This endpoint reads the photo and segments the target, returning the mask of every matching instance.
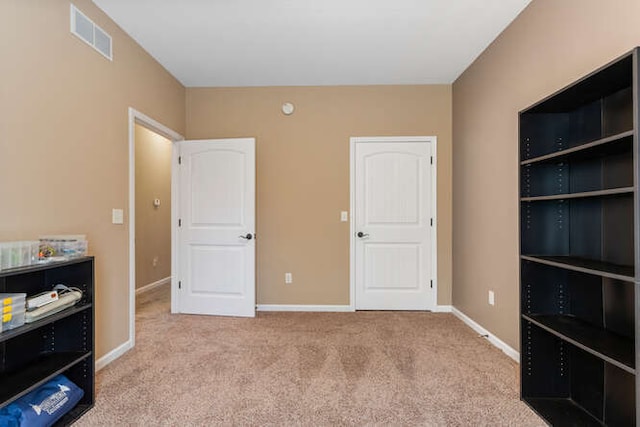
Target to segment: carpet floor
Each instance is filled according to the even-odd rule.
[[[416,312],[286,313],[259,312],[254,319],[180,315],[170,315],[167,288],[146,293],[138,302],[136,347],[98,373],[96,406],[75,424],[80,426],[160,425],[165,426],[255,425],[302,426],[407,425],[434,426],[545,426],[544,422],[518,399],[518,365],[451,314]]]

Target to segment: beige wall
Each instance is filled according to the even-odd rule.
[[[438,258],[439,304],[451,304],[451,86],[314,87],[230,88],[187,88],[187,139],[253,136],[257,138],[257,303],[262,304],[349,304],[349,223],[339,221],[340,211],[349,209],[349,137],[356,136],[432,135],[438,136]],[[287,118],[279,109],[284,101],[295,103],[295,113]],[[293,285],[284,285],[284,272],[293,273]]]
[[[135,221],[136,263],[136,289],[171,276],[171,166],[172,144],[169,140],[139,125],[135,124]],[[160,206],[156,207],[153,202],[155,198],[160,199]]]
[[[640,2],[636,0],[619,0],[606,2],[599,0],[535,0],[453,85],[453,121],[454,125],[453,162],[453,247],[454,273],[453,304],[512,347],[519,348],[518,233],[518,112],[530,105],[640,44]],[[495,291],[496,304],[493,308],[486,303],[489,288]]]
[[[128,225],[111,225],[111,208],[128,208],[128,107],[133,107],[179,132],[184,130],[184,88],[88,0],[73,0],[78,7],[113,37],[114,62],[109,61],[69,32],[69,1],[1,0],[0,5],[0,27],[3,35],[0,39],[0,180],[2,203],[0,210],[0,240],[33,238],[40,234],[86,233],[90,244],[90,253],[96,256],[96,354],[98,358],[128,340]]]

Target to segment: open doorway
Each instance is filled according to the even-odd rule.
[[[154,310],[170,311],[171,255],[171,175],[172,143],[169,139],[138,123],[135,123],[135,258],[136,313],[142,308]]]
[[[129,114],[129,273],[129,349],[135,345],[136,300],[157,305],[160,309],[173,303],[172,273],[175,269],[175,256],[172,250],[175,240],[171,225],[176,212],[171,197],[175,183],[172,179],[172,170],[176,162],[176,154],[175,143],[184,139],[181,135],[130,107]]]

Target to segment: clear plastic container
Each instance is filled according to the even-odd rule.
[[[4,242],[0,243],[0,269],[6,269],[19,267],[33,264],[38,260],[39,242],[35,241],[18,241],[14,242]]]
[[[23,261],[23,247],[22,249],[23,242],[11,242],[10,250],[10,254],[11,260],[10,268],[13,268],[21,266]]]
[[[24,241],[16,243],[19,248],[19,266],[24,266],[34,264],[38,259],[39,241]]]
[[[88,241],[86,240],[80,240],[76,242],[76,255],[74,256],[86,256],[88,252]]]
[[[27,310],[26,309],[24,300],[10,305],[5,305],[0,307],[0,315],[11,313],[14,313]]]
[[[0,293],[0,308],[7,306],[20,305],[24,308],[26,305],[26,293]]]
[[[32,264],[36,264],[39,259],[39,241],[29,241],[27,242],[28,252],[27,256],[28,258],[30,266]]]
[[[86,256],[88,244],[85,235],[56,235],[54,236],[40,236],[40,244],[45,248],[49,248],[53,251],[52,256],[60,256],[70,258],[75,257]]]
[[[1,263],[1,268],[4,269],[10,268],[11,264],[12,255],[11,254],[12,247],[10,242],[2,242],[0,245],[1,260],[2,264]]]
[[[0,315],[1,319],[2,327],[3,330],[8,330],[24,325],[25,321],[25,310],[12,313],[8,313]]]

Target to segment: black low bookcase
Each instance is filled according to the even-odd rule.
[[[61,262],[54,262],[9,270],[0,272],[0,293],[26,293],[28,297],[50,289],[57,284],[80,288],[83,293],[82,299],[75,305],[60,312],[37,321],[0,333],[0,408],[35,389],[58,374],[63,374],[84,391],[84,396],[76,406],[55,424],[58,425],[69,425],[87,411],[94,405],[94,379],[95,375],[94,334],[94,257],[83,257]]]
[[[519,117],[520,161],[520,227],[521,365],[521,398],[551,425],[587,426],[591,425],[634,426],[639,418],[636,340],[638,336],[639,235],[638,160],[639,88],[638,84],[639,56],[638,48],[521,112]]]

